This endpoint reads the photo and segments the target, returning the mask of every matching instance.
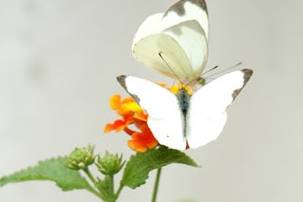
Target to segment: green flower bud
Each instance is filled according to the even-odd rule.
[[[123,166],[124,164],[122,157],[122,155],[115,154],[111,154],[107,152],[106,152],[104,156],[98,156],[97,158],[96,165],[98,169],[102,174],[111,176],[119,172]]]
[[[94,151],[94,146],[90,145],[89,146],[82,148],[75,148],[68,157],[67,160],[67,167],[74,170],[79,170],[87,168],[89,165],[93,164],[95,160]]]

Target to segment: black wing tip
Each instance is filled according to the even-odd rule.
[[[124,75],[121,75],[116,77],[117,80],[120,84],[126,91],[131,97],[133,97],[138,104],[140,103],[140,100],[138,96],[132,93],[130,93],[126,85],[126,80],[128,76]]]
[[[208,13],[207,4],[205,0],[183,0],[186,2],[187,1],[192,3],[196,5],[206,11],[206,13]]]
[[[118,82],[124,82],[127,76],[125,75],[119,75],[121,76],[117,76],[116,78]]]
[[[253,70],[252,69],[244,68],[246,69],[242,69],[242,72],[246,74],[249,74],[251,76],[253,74]]]
[[[207,13],[208,16],[208,11],[206,1],[204,0],[179,0],[174,4],[165,12],[164,16],[166,16],[170,11],[174,11],[175,12],[180,16],[181,16],[185,15],[185,11],[184,4],[187,2],[189,2],[199,7]]]
[[[243,72],[243,77],[244,81],[242,87],[238,89],[234,90],[233,94],[232,95],[234,101],[235,99],[239,94],[242,90],[250,78],[253,74],[253,70],[249,69],[242,69],[241,72]]]
[[[118,81],[123,80],[125,80],[126,76],[127,75],[121,75],[116,77]]]
[[[208,15],[208,10],[206,1],[204,0],[200,0],[200,2],[202,9],[204,9]]]
[[[122,87],[126,88],[126,86],[125,81],[127,76],[125,75],[119,75],[121,76],[117,76],[116,78],[118,82],[119,82]]]
[[[247,83],[250,78],[253,74],[253,70],[249,69],[242,69],[244,70],[240,70],[243,72],[244,76],[244,83]]]
[[[205,0],[184,0],[190,2],[198,6],[204,10],[207,12],[205,13],[208,13],[207,4]]]

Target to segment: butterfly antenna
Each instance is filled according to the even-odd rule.
[[[243,64],[242,62],[239,62],[234,65],[224,69],[225,70],[220,71],[210,75],[212,77],[214,77],[221,74],[231,70],[232,69],[233,69]],[[207,73],[212,72],[210,71],[214,70],[218,68],[218,66],[215,66],[215,67],[209,70],[202,74],[205,75]]]
[[[188,82],[186,85],[192,85],[190,84],[200,83],[202,80],[202,83],[204,83],[204,79],[201,77],[204,75],[210,72],[211,72],[219,67],[218,65],[216,66],[215,66],[212,68],[203,73],[202,73],[200,77],[194,80]]]
[[[180,80],[176,73],[170,66],[166,60],[165,60],[163,56],[163,52],[159,52],[158,54],[161,59],[166,65],[171,72],[172,73],[174,74],[177,80],[181,83],[183,82],[181,81]]]
[[[212,68],[201,74],[203,75],[213,71],[219,67],[218,65],[216,66],[215,66]]]

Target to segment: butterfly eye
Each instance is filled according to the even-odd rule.
[[[206,84],[204,83],[206,83],[204,78],[200,77],[199,79],[198,77],[197,83],[201,85],[202,86]]]

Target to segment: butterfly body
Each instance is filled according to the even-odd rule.
[[[183,133],[184,137],[186,137],[187,131],[187,116],[190,104],[190,99],[191,95],[188,93],[186,89],[182,87],[177,93],[176,97],[177,97],[178,102],[182,116],[183,124]]]
[[[186,89],[182,88],[177,92],[177,95],[176,96],[179,102],[179,106],[181,111],[184,116],[186,116],[189,108],[190,100],[191,95],[188,93],[187,93]]]

